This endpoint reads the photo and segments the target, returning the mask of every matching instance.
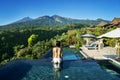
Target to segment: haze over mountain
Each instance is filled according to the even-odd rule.
[[[49,26],[58,26],[66,24],[70,24],[75,23],[84,24],[95,25],[102,21],[106,22],[110,22],[107,20],[99,19],[93,20],[85,19],[87,20],[83,19],[75,19],[64,17],[62,17],[58,15],[54,15],[52,16],[42,16],[35,19],[33,19],[29,17],[24,17],[24,18],[17,21],[9,24],[7,25],[1,26],[4,27],[34,27]]]

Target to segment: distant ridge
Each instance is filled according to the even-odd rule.
[[[13,23],[19,23],[28,21],[33,20],[33,19],[29,17],[25,17]]]
[[[66,24],[71,24],[75,23],[84,24],[95,25],[102,21],[106,22],[110,22],[108,20],[98,19],[94,20],[90,20],[86,19],[87,20],[83,19],[85,20],[81,19],[75,19],[64,17],[58,16],[60,15],[55,15],[51,16],[45,15],[46,16],[42,16],[35,19],[33,19],[29,17],[24,17],[24,18],[17,21],[13,23],[3,26],[1,27],[36,27],[51,26],[58,26]]]

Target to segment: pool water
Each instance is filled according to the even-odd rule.
[[[111,61],[105,60],[101,61],[98,62],[102,69],[103,69],[107,72],[113,75],[120,77],[120,68],[112,64]]]
[[[100,62],[93,60],[80,60],[82,59],[78,58],[78,54],[76,57],[76,53],[75,53],[70,50],[65,49],[64,54],[64,61],[61,65],[61,70],[56,71],[54,68],[52,63],[51,62],[51,58],[47,56],[48,58],[45,59],[46,56],[44,56],[44,58],[37,60],[16,60],[7,64],[7,65],[0,68],[0,80],[120,80],[120,77],[112,74],[110,72],[106,71],[106,69],[113,70],[109,68],[107,68],[105,64],[101,64],[105,62],[98,63]],[[70,56],[67,54],[74,55],[74,57],[70,57],[73,59],[71,60],[66,56]],[[77,59],[79,60],[76,60]]]
[[[69,49],[64,49],[63,52],[63,60],[77,60],[84,59],[84,57],[80,54],[78,50],[72,49],[73,50]]]
[[[84,58],[79,52],[79,50],[75,49],[64,48],[62,53],[63,55],[63,60],[77,60],[84,59]],[[51,60],[52,58],[52,50],[50,50],[46,55],[41,58],[43,59],[47,59]]]

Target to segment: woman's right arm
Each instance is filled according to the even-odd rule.
[[[61,59],[63,55],[62,51],[62,47],[60,51],[61,55]]]

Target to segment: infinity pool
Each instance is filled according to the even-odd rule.
[[[106,71],[107,67],[106,68],[104,64],[101,64],[105,62],[98,63],[100,62],[93,60],[81,60],[81,57],[78,58],[79,55],[73,51],[66,49],[64,49],[64,61],[62,65],[61,66],[61,70],[59,71],[55,71],[55,70],[52,63],[51,62],[51,58],[47,56],[45,56],[41,59],[37,60],[16,60],[7,64],[7,65],[0,68],[0,80],[120,80],[120,77],[116,75],[114,75],[110,72]],[[51,55],[51,51],[50,53],[46,54],[47,55]],[[74,57],[72,56],[71,58],[71,55],[74,55]],[[66,57],[70,55],[70,57]],[[107,68],[110,70],[112,69]]]
[[[75,49],[64,48],[62,53],[63,55],[63,60],[77,60],[84,59],[84,58],[79,52],[79,50]],[[43,59],[47,59],[51,60],[52,58],[52,50],[50,50],[46,55],[41,58]]]

